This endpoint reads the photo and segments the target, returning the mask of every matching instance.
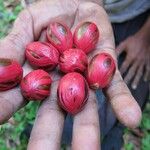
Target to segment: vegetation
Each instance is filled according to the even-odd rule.
[[[28,141],[24,134],[24,129],[30,124],[32,125],[34,121],[39,104],[40,103],[34,102],[30,102],[27,106],[18,111],[13,117],[10,122],[0,126],[0,150],[25,150]],[[136,131],[125,130],[124,139],[125,143],[123,148],[121,149],[128,150],[149,150],[150,148],[150,103],[148,103],[145,110],[144,110],[142,122],[140,126],[140,130]],[[8,33],[10,28],[11,28],[13,22],[20,11],[23,8],[19,0],[0,0],[0,38],[2,38]],[[66,148],[61,148],[64,149]]]

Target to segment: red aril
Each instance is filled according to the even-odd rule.
[[[18,84],[19,84],[22,78],[23,74],[23,70],[19,63],[16,61],[8,59],[2,58],[0,58],[0,91],[8,90],[12,88]]]
[[[87,75],[87,79],[90,87],[94,89],[103,88],[107,86],[110,82],[112,78],[115,71],[115,62],[114,60],[109,54],[105,53],[100,53],[102,54],[98,54],[95,56],[93,58],[90,62],[88,68]]]
[[[85,104],[88,98],[88,96],[89,90],[88,85],[85,79],[81,74],[74,72],[67,74],[61,78],[58,88],[58,92],[59,102],[60,106],[66,111],[72,114],[76,114],[77,112],[81,111],[81,110]]]
[[[42,70],[38,69],[40,70],[36,70],[31,72],[24,77],[21,82],[21,90],[24,97],[29,100],[42,100],[49,96],[50,92],[50,86],[52,81],[50,75],[46,72]]]
[[[91,22],[84,22],[80,24],[76,27],[73,38],[74,44],[74,46],[78,48],[83,50],[86,54],[87,53],[91,52],[95,48],[99,38],[99,31],[95,23]]]
[[[69,49],[65,51],[64,51],[60,57],[59,66],[61,71],[65,73],[74,72],[76,71],[77,72],[83,73],[87,68],[88,63],[88,59],[86,55],[82,50],[78,49]]]
[[[68,26],[62,23],[58,22],[53,22],[51,23],[50,23],[47,29],[47,38],[50,43],[59,50],[60,54],[61,53],[66,50],[70,48],[72,48],[73,43],[73,39],[72,34]]]

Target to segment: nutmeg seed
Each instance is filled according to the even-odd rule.
[[[87,80],[89,84],[90,87],[94,89],[103,88],[107,86],[110,82],[114,74],[116,68],[115,66],[115,62],[114,60],[109,54],[105,53],[100,53],[93,57],[93,58],[90,62],[88,66],[87,76]]]
[[[49,96],[50,92],[50,86],[52,81],[50,75],[46,72],[42,70],[38,69],[40,70],[35,70],[31,72],[24,77],[21,82],[21,88],[22,94],[26,99],[31,100],[42,100]]]
[[[18,84],[19,84],[22,78],[23,74],[23,70],[19,63],[16,61],[5,58],[0,58],[0,91],[3,91],[8,90],[14,87]]]
[[[57,22],[53,22],[51,23],[50,23],[47,29],[47,38],[50,43],[59,50],[60,54],[61,53],[66,50],[70,48],[72,48],[73,43],[73,39],[72,34],[68,26],[63,23]]]
[[[87,83],[85,79],[81,74],[74,72],[67,74],[61,78],[58,88],[58,93],[59,103],[62,108],[66,111],[72,114],[75,114],[82,110],[82,109],[86,103],[88,98],[89,92],[88,84]]]

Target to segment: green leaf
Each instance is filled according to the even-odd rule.
[[[134,146],[133,143],[128,143],[124,145],[125,149],[126,150],[134,150]]]

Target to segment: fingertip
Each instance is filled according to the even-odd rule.
[[[111,85],[108,88],[106,92],[107,95],[110,101],[112,107],[116,116],[121,123],[130,128],[135,128],[140,124],[141,118],[141,110],[138,104],[134,98],[131,94],[131,93],[126,85],[123,81],[121,77],[119,71],[114,77],[114,78]]]
[[[140,107],[139,108],[138,104],[136,109],[135,106],[129,106],[128,109],[124,109],[123,111],[123,115],[128,117],[127,118],[126,120],[125,118],[123,124],[129,128],[133,129],[139,126],[141,121],[142,115]]]
[[[115,101],[117,102],[111,102],[113,109],[119,121],[124,125],[129,128],[134,128],[138,127],[141,121],[141,117],[142,115],[141,110],[139,106],[135,100],[133,98],[131,102],[130,100],[132,99],[129,100],[129,97],[124,97],[122,100],[122,101],[116,99]],[[119,103],[120,101],[120,105]]]
[[[98,150],[100,147],[100,127],[99,123],[98,108],[96,100],[96,95],[91,91],[90,90],[89,98],[83,110],[79,113],[74,116],[73,133],[72,144],[72,148],[73,150],[80,149],[78,150],[87,149],[96,149]]]
[[[136,90],[137,86],[136,84],[132,84],[131,86],[133,90]]]
[[[53,150],[60,149],[62,133],[64,124],[65,115],[61,108],[58,105],[57,92],[56,92],[58,84],[58,82],[54,82],[51,86],[51,92],[50,97],[43,101],[37,113],[37,114],[33,128],[31,134],[28,145],[28,150],[40,150],[42,149],[47,150],[51,149]]]

